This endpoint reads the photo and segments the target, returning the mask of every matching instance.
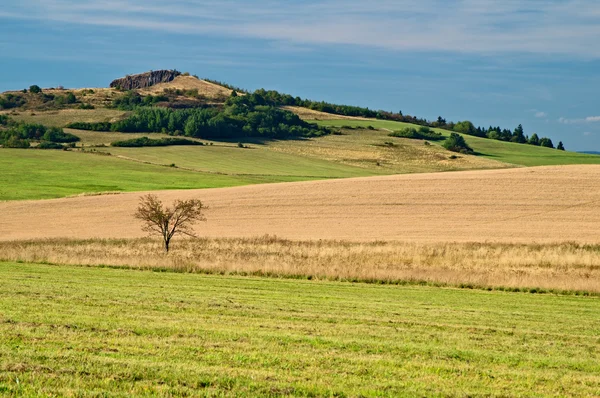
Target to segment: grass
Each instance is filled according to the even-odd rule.
[[[179,147],[175,146],[155,148],[114,148],[106,149],[113,154],[135,159],[146,162],[161,164],[169,164],[174,163],[181,168],[237,175],[257,175],[302,177],[308,179],[353,177],[374,175],[374,173],[364,169],[316,158],[289,153],[284,153],[271,150],[268,146],[252,145],[248,148],[238,148],[237,145],[218,143],[212,146],[192,147]],[[294,142],[290,145],[302,145],[302,143]]]
[[[124,118],[129,112],[112,109],[102,108],[98,108],[93,110],[69,109],[50,111],[18,111],[9,113],[3,112],[15,120],[30,123],[36,123],[48,126],[64,127],[70,123],[75,122],[102,122],[118,120]]]
[[[527,166],[559,165],[574,164],[600,164],[600,156],[564,151],[513,143],[499,141],[470,136],[464,136],[468,143],[480,157],[516,165]],[[363,127],[372,126],[379,129],[398,130],[405,127],[419,127],[410,124],[392,121],[374,120],[323,120],[316,122],[321,125],[340,127],[344,126]],[[440,129],[433,129],[447,136],[450,132]]]
[[[390,284],[426,284],[446,286],[543,292],[570,292],[576,294],[600,294],[600,246],[570,243],[552,244],[464,243],[351,242],[347,241],[296,241],[280,239],[269,235],[255,238],[208,238],[197,240],[175,239],[169,256],[165,256],[159,241],[149,239],[87,240],[72,240],[64,239],[12,242],[0,242],[0,261],[40,262],[63,265],[107,266],[178,272],[225,274],[271,275],[276,277],[350,281]]]
[[[310,179],[306,177],[263,175],[259,176],[251,175],[240,176],[211,173],[203,173],[130,161],[111,156],[102,156],[97,154],[68,151],[53,151],[6,149],[0,149],[0,166],[4,172],[0,176],[0,200],[46,199],[86,193],[117,192],[172,189],[212,188],[274,182],[294,181]]]
[[[423,287],[401,287],[343,283],[195,275],[77,267],[61,267],[21,263],[0,263],[0,394],[20,396],[406,396],[593,396],[600,395],[599,298],[518,294]]]

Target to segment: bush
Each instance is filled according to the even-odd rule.
[[[42,89],[37,85],[32,85],[31,87],[30,85],[29,91],[34,94],[41,93],[42,91]]]
[[[30,143],[27,139],[23,139],[19,138],[16,136],[12,136],[7,139],[7,140],[3,142],[3,146],[7,148],[28,148],[30,147]]]
[[[111,131],[112,124],[109,122],[87,123],[85,122],[75,122],[68,125],[65,127],[73,129],[93,131]]]
[[[111,146],[116,147],[149,147],[164,146],[187,145],[198,145],[202,147],[203,143],[183,138],[169,138],[151,139],[147,137],[141,137],[141,138],[119,141],[111,143]]]
[[[451,133],[450,135],[442,144],[443,147],[451,151],[456,152],[467,154],[472,154],[475,152],[468,145],[465,140],[462,136],[456,133]]]
[[[40,149],[52,149],[61,150],[65,148],[62,144],[54,142],[44,141],[42,141],[38,147]]]
[[[41,138],[45,141],[49,141],[57,143],[71,143],[80,141],[80,138],[74,135],[69,133],[65,133],[62,129],[54,127],[50,127]]]
[[[390,133],[389,136],[394,137],[425,140],[430,140],[434,141],[439,140],[443,140],[444,138],[441,134],[434,131],[425,126],[421,126],[418,130],[412,127],[408,127],[401,130]]]
[[[92,110],[96,108],[93,105],[85,103],[83,103],[79,105],[78,109],[87,110]]]

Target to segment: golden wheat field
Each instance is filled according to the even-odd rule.
[[[211,208],[207,212],[207,221],[196,228],[200,235],[208,237],[252,237],[270,234],[286,239],[305,240],[330,239],[356,241],[386,240],[412,242],[477,242],[538,243],[561,242],[600,243],[600,165],[543,167],[388,176],[322,181],[260,185],[218,189],[156,192],[159,197],[168,202],[176,199],[198,198]],[[0,203],[0,241],[54,238],[136,238],[144,236],[139,224],[133,217],[141,192],[114,195],[86,196],[53,200],[8,202]]]

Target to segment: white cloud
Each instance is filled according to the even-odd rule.
[[[8,0],[0,14],[4,18],[34,19],[64,23],[82,24],[162,31],[189,34],[255,38],[296,43],[360,45],[396,50],[429,51],[446,51],[485,54],[512,53],[527,53],[553,55],[569,55],[587,58],[600,58],[600,47],[596,45],[600,34],[600,3],[593,0],[503,0],[463,0],[450,2],[443,0],[380,0],[368,2],[361,0],[307,0],[300,2],[284,2],[272,0],[260,0],[253,2],[238,0],[172,0],[168,2],[153,0]]]
[[[558,119],[559,123],[566,124],[576,124],[591,123],[600,122],[600,116],[588,116],[590,117],[572,119],[561,117]]]
[[[544,118],[548,116],[546,112],[538,111],[540,112],[536,112],[535,115],[536,118]]]

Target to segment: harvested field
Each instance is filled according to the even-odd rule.
[[[177,198],[201,198],[210,208],[207,215],[208,222],[198,227],[202,235],[210,237],[249,237],[270,234],[283,238],[304,240],[327,239],[340,239],[356,241],[388,240],[422,242],[487,242],[532,243],[575,241],[581,243],[600,243],[600,165],[585,165],[423,174],[275,184],[204,190],[164,191],[156,193],[164,200],[169,202]],[[132,238],[145,236],[133,216],[140,193],[81,197],[40,201],[1,202],[0,241],[49,238]]]

